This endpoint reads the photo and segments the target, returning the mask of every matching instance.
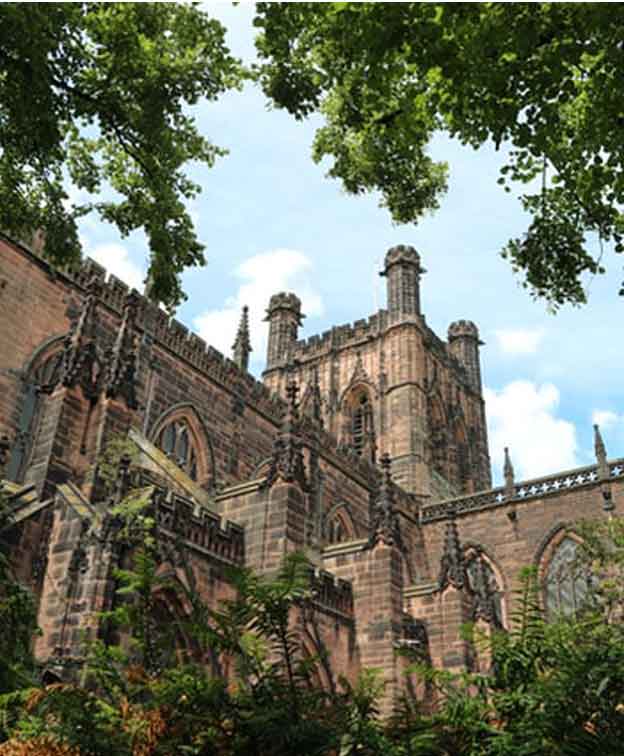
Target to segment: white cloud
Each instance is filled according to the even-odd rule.
[[[543,329],[503,329],[494,331],[500,349],[503,353],[513,355],[519,355],[534,354],[542,340],[544,335]]]
[[[293,291],[300,297],[304,314],[311,316],[323,314],[323,304],[320,296],[313,288],[309,280],[312,263],[302,251],[287,249],[276,249],[247,258],[234,272],[241,283],[235,295],[227,298],[222,308],[205,311],[194,318],[193,325],[201,337],[229,357],[244,304],[249,307],[250,330],[253,351],[250,359],[258,365],[264,364],[269,323],[264,322],[266,308],[272,294],[282,291]]]
[[[484,392],[488,422],[489,443],[494,471],[499,480],[504,458],[504,447],[509,446],[517,480],[536,477],[575,467],[579,464],[577,456],[578,449],[575,424],[556,416],[559,403],[559,390],[551,383],[538,384],[525,380],[516,380],[498,391],[486,388]]]
[[[600,426],[601,430],[607,430],[611,429],[619,423],[624,420],[624,417],[620,417],[616,413],[609,410],[595,410],[592,414],[592,423]]]
[[[84,239],[83,242],[86,254],[104,267],[111,273],[123,281],[131,287],[141,291],[145,277],[145,273],[130,257],[127,250],[121,245],[114,243],[107,243],[96,245],[92,249]]]

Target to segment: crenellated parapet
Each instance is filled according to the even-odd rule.
[[[354,601],[352,584],[349,580],[340,579],[330,572],[322,569],[311,569],[310,573],[312,596],[312,602],[324,610],[349,618],[353,618]]]
[[[190,365],[215,382],[229,391],[236,390],[243,401],[252,406],[258,411],[277,423],[282,412],[283,402],[273,395],[269,389],[246,371],[239,368],[234,361],[226,357],[196,334],[144,296],[135,292],[136,310],[134,325],[140,336],[148,331],[154,342]],[[55,275],[73,284],[84,297],[90,285],[98,285],[98,302],[121,319],[131,290],[129,286],[112,274],[108,274],[104,267],[90,258],[85,258],[79,266],[73,269],[54,270]],[[12,240],[6,239],[12,244],[19,247],[38,260],[40,264],[52,271],[52,266],[42,255]]]
[[[359,319],[351,323],[342,324],[320,334],[314,335],[306,339],[297,341],[295,345],[295,354],[299,359],[304,361],[321,356],[331,351],[358,345],[364,341],[377,337],[389,325],[388,310],[380,310],[365,319]]]
[[[137,490],[145,490],[148,486],[153,489],[151,500],[157,530],[162,536],[180,540],[189,548],[204,555],[232,564],[243,565],[245,556],[245,537],[244,528],[232,521],[226,520],[211,510],[178,493],[163,487],[161,482],[146,470],[135,470],[132,474],[131,486]]]

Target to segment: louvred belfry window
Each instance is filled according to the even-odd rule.
[[[197,480],[197,456],[190,430],[187,424],[184,420],[178,420],[170,423],[164,427],[160,434],[159,441],[159,445],[163,452],[193,480]]]

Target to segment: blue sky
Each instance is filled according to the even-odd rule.
[[[384,304],[384,281],[376,275],[387,248],[400,242],[416,246],[428,271],[422,281],[422,307],[429,324],[444,339],[449,322],[465,317],[478,323],[483,341],[482,360],[493,467],[498,480],[504,445],[509,445],[518,477],[530,477],[593,462],[592,420],[599,418],[610,458],[624,455],[624,411],[620,376],[624,366],[618,324],[624,301],[617,295],[623,267],[611,249],[606,251],[608,274],[589,281],[589,305],[549,314],[545,302],[534,302],[498,253],[508,239],[522,233],[527,224],[517,199],[495,184],[503,157],[492,149],[471,150],[441,135],[432,143],[432,157],[450,162],[450,187],[439,211],[416,226],[395,227],[375,196],[350,197],[310,159],[310,146],[318,119],[299,124],[285,113],[269,109],[261,92],[251,87],[229,94],[216,103],[202,103],[195,110],[202,133],[231,152],[212,169],[191,168],[204,191],[190,209],[206,247],[207,267],[186,271],[183,281],[188,298],[176,317],[228,354],[242,303],[250,306],[254,350],[251,370],[259,375],[264,365],[265,328],[261,319],[270,294],[283,289],[295,290],[302,298],[306,315],[302,337],[363,317]],[[87,219],[81,229],[87,253],[133,285],[140,285],[146,265],[146,246],[140,233],[121,240],[112,228]],[[224,22],[232,51],[248,61],[253,54],[252,4],[207,3],[204,7]]]

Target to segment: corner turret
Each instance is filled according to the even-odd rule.
[[[425,271],[420,262],[420,256],[412,246],[399,245],[389,249],[385,257],[384,268],[380,275],[387,278],[387,308],[391,316],[420,314],[420,277]]]
[[[269,322],[266,371],[270,370],[276,367],[287,365],[297,340],[299,327],[304,316],[301,312],[301,300],[293,293],[281,292],[272,296],[270,300],[265,321]]]
[[[480,340],[477,326],[470,320],[459,320],[450,324],[448,331],[448,347],[450,352],[467,371],[471,387],[481,395],[482,389],[479,348],[483,344]]]

